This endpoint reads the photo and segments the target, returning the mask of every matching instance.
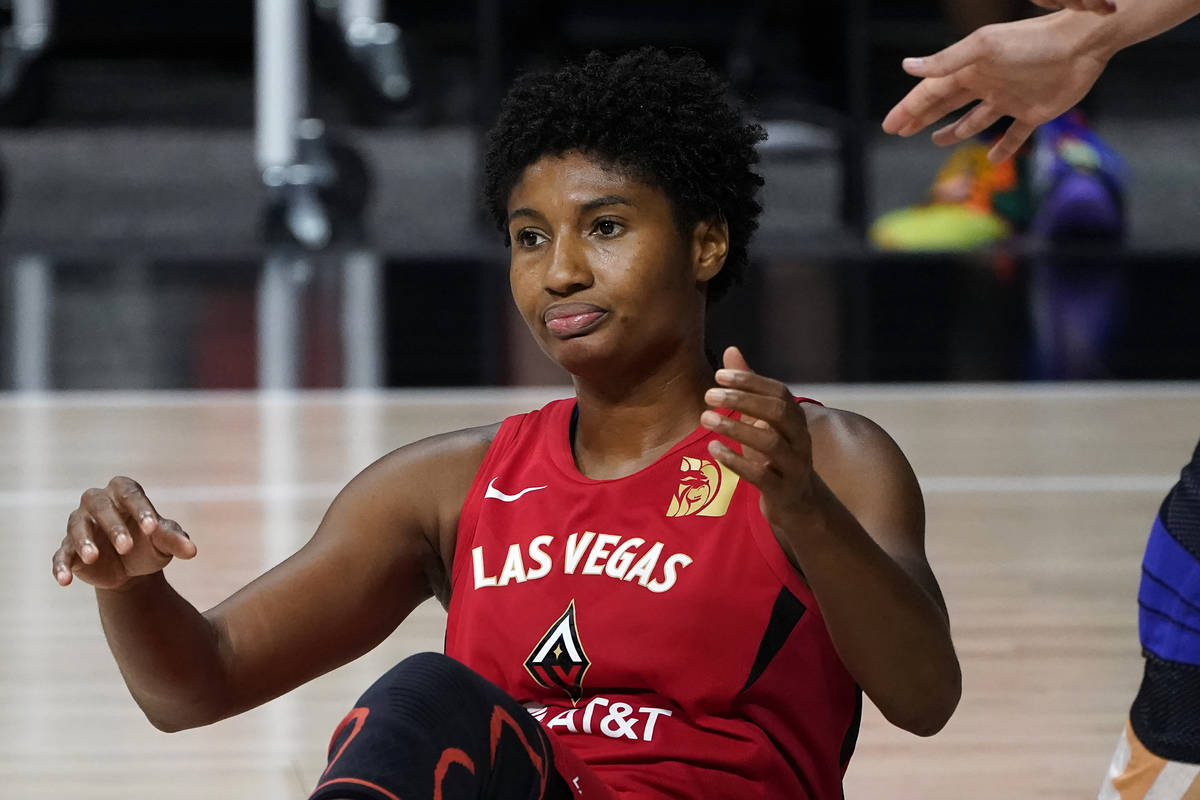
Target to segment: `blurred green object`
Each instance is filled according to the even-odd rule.
[[[995,213],[962,204],[945,204],[940,203],[896,209],[883,215],[869,228],[870,241],[880,249],[896,251],[961,251],[979,248],[1000,240],[1010,233],[1011,227],[1008,222]]]

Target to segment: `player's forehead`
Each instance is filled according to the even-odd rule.
[[[633,170],[618,165],[611,161],[577,151],[544,155],[526,167],[521,173],[508,198],[508,211],[510,216],[519,209],[530,208],[541,210],[575,210],[600,205],[623,205],[642,210],[656,210],[667,205],[668,201],[662,189],[635,174]]]

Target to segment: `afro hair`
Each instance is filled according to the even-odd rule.
[[[499,231],[506,232],[508,197],[526,168],[543,157],[577,151],[664,190],[681,232],[686,236],[700,220],[723,219],[728,226],[730,241],[724,268],[708,283],[708,299],[717,300],[743,274],[748,260],[747,249],[762,207],[755,197],[764,180],[752,167],[759,161],[755,145],[767,137],[761,126],[748,122],[727,98],[727,85],[696,55],[673,56],[655,48],[644,48],[613,58],[595,51],[579,64],[567,65],[554,72],[530,73],[516,80],[504,100],[496,123],[487,136],[484,164],[484,202]]]

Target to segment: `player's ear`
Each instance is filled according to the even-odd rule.
[[[729,248],[729,234],[728,225],[722,216],[699,221],[692,231],[692,261],[695,278],[699,282],[707,282],[717,275],[725,263]]]

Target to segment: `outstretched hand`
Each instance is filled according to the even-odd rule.
[[[709,453],[722,464],[758,488],[761,494],[760,506],[765,518],[776,532],[789,529],[797,518],[811,511],[818,479],[813,469],[811,440],[804,410],[782,382],[754,373],[737,347],[728,347],[723,356],[724,368],[716,372],[718,387],[708,391],[704,398],[711,407],[741,412],[739,420],[710,410],[701,415],[701,425],[743,445],[741,453],[715,439],[709,446]]]
[[[940,146],[952,145],[978,134],[1006,115],[1015,120],[987,154],[994,164],[1014,155],[1038,125],[1051,121],[1078,103],[1091,88],[1107,64],[1107,55],[1077,48],[1076,36],[1066,35],[1059,26],[1076,11],[1063,12],[1004,24],[984,26],[951,46],[929,57],[904,59],[903,68],[910,74],[923,78],[886,116],[882,129],[907,138],[952,112],[978,100],[978,104],[958,120],[936,131],[931,139]],[[1071,8],[1096,5],[1092,0],[1060,0]]]
[[[138,483],[127,477],[114,477],[104,489],[92,488],[83,493],[79,506],[69,515],[66,536],[52,558],[52,573],[61,586],[69,585],[75,576],[97,588],[118,589],[136,577],[161,571],[174,557],[188,559],[196,556],[196,546],[176,521],[160,517]]]

